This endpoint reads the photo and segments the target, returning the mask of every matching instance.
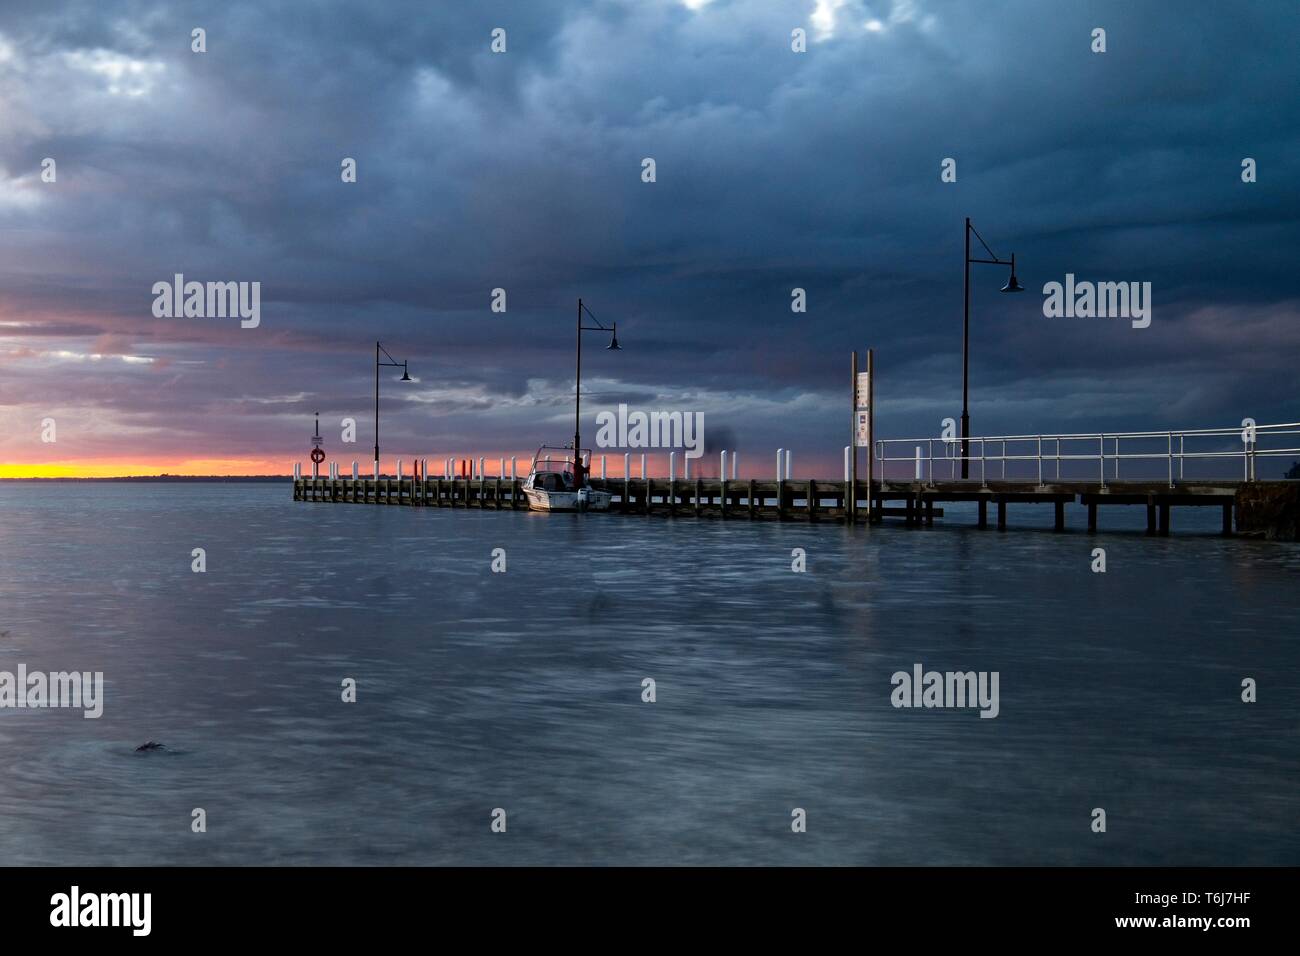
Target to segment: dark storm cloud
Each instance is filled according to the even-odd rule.
[[[812,449],[834,463],[847,430],[847,349],[877,347],[881,432],[930,434],[960,410],[961,224],[969,214],[1000,256],[1016,251],[1025,295],[998,296],[1004,270],[974,267],[972,409],[976,432],[1236,424],[1242,417],[1294,421],[1297,220],[1297,8],[1290,2],[1231,5],[900,2],[643,2],[376,4],[7,3],[0,12],[0,224],[4,224],[0,320],[45,327],[0,326],[27,348],[63,336],[65,350],[142,356],[154,362],[97,361],[74,388],[18,354],[3,364],[8,404],[95,405],[187,442],[204,429],[227,452],[298,453],[310,410],[367,419],[375,337],[412,362],[421,383],[405,393],[386,385],[387,433],[404,451],[517,449],[567,435],[574,298],[619,324],[623,353],[590,353],[591,409],[625,400],[699,410],[756,458],[778,444]],[[190,278],[262,281],[262,328],[152,317],[150,286],[178,271]],[[1040,289],[1069,272],[1085,279],[1151,281],[1156,312],[1149,330],[1108,319],[1044,319]],[[58,158],[58,185],[35,181],[43,156]],[[790,288],[808,289],[809,313],[790,313]],[[492,288],[508,289],[508,314],[487,311]],[[339,182],[342,157],[358,159],[359,183]],[[189,52],[191,28],[207,29],[208,53]],[[507,29],[509,53],[491,54],[489,32]],[[790,52],[791,28],[809,31],[809,52]],[[1240,182],[1244,156],[1259,161],[1259,183]],[[1105,27],[1109,52],[1090,53],[1089,32]],[[942,158],[957,159],[958,183],[939,182]],[[639,181],[644,156],[656,158],[658,182]]]

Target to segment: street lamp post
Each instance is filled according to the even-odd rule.
[[[968,382],[970,287],[970,264],[996,264],[1010,267],[1009,282],[999,291],[1008,293],[1024,291],[1015,273],[1015,254],[1008,260],[1001,259],[992,252],[967,217],[965,221],[964,238],[965,249],[964,260],[964,307],[962,356],[963,366],[962,374],[963,378],[962,388],[963,400],[961,419],[961,479],[968,479],[969,455],[969,439]],[[985,259],[972,259],[970,252],[970,239],[972,232],[991,258]]]
[[[374,458],[374,475],[377,480],[380,474],[379,421],[379,375],[381,366],[403,367],[403,375],[399,381],[406,382],[411,382],[407,368],[407,362],[397,362],[376,340],[375,367],[375,435]],[[381,353],[389,360],[381,361]]]
[[[581,336],[584,331],[601,331],[611,333],[611,341],[606,350],[621,350],[616,333],[616,322],[610,327],[605,327],[583,303],[580,297],[577,302],[575,395],[575,433],[574,437],[575,477],[582,477],[580,422],[580,387],[582,348],[582,340]],[[596,324],[589,326],[583,326],[583,312]],[[583,482],[579,481],[577,486],[581,487]]]

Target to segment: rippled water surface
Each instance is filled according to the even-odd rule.
[[[292,503],[287,485],[0,483],[0,670],[103,670],[107,695],[101,720],[72,711],[0,709],[0,864],[605,864],[1175,864],[1300,863],[1300,547],[1215,537],[1218,515],[1175,511],[1173,538],[1143,537],[1141,512],[1102,514],[1103,534],[1049,533],[1050,509],[1011,509],[1012,531],[974,530],[972,514],[956,508],[930,529],[545,515]],[[919,662],[930,669],[999,671],[1001,716],[981,720],[973,710],[893,709],[890,676]],[[1258,680],[1259,703],[1241,703],[1241,678]],[[190,832],[192,808],[207,810],[207,834]],[[1090,572],[1092,548],[1106,548],[1108,572]],[[508,832],[490,833],[491,811],[506,808]],[[807,810],[808,833],[791,833],[793,807]],[[1106,808],[1107,833],[1090,832],[1092,808]],[[506,549],[507,573],[489,572],[493,548]],[[206,548],[207,573],[191,572],[191,549]],[[357,680],[357,703],[340,702],[341,680]],[[791,549],[806,549],[807,573],[791,572]],[[657,702],[641,702],[643,678],[656,680]],[[166,752],[135,753],[146,739],[164,743]]]

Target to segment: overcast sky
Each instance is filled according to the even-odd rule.
[[[595,440],[594,413],[623,401],[641,409],[703,412],[709,445],[735,447],[756,468],[780,445],[834,477],[850,427],[849,350],[876,348],[879,435],[938,435],[942,419],[960,415],[963,218],[969,215],[998,256],[1016,254],[1023,295],[999,295],[1006,269],[973,266],[971,411],[974,434],[1224,426],[1298,420],[1300,143],[1300,6],[1291,0],[1235,3],[874,0],[586,0],[579,2],[3,2],[0,19],[0,473],[283,472],[310,449],[311,413],[320,410],[331,459],[371,457],[374,340],[410,363],[413,385],[383,378],[383,456],[514,455],[571,438],[575,299],[618,326],[621,353],[589,334],[584,355],[584,438]],[[1151,282],[1152,324],[1142,330],[1119,318],[1044,318],[1042,286],[1069,273],[1081,280]],[[245,330],[235,318],[155,318],[152,287],[179,272],[188,280],[261,282],[261,325]],[[358,444],[340,445],[339,421],[357,419]],[[807,313],[791,312],[794,287],[807,290]],[[341,181],[343,158],[356,158],[357,183]],[[957,182],[941,182],[941,162],[956,159]],[[1244,158],[1256,160],[1258,182],[1242,183]],[[507,312],[489,310],[496,287],[506,289]],[[791,51],[793,29],[807,31],[807,52]],[[191,52],[193,29],[206,30],[206,53]],[[1095,27],[1106,29],[1106,53],[1091,52]],[[56,420],[57,442],[41,442],[45,418]],[[655,159],[657,182],[642,182],[644,158]],[[496,27],[506,30],[506,53],[491,52]],[[56,160],[56,182],[42,181],[43,159]]]

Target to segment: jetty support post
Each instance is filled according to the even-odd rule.
[[[784,489],[783,470],[786,459],[784,449],[780,448],[777,451],[777,458],[776,483],[777,497],[776,506],[778,519],[784,519],[784,506],[785,498]]]
[[[624,453],[623,470],[624,486],[621,504],[621,510],[625,512],[629,510],[630,488],[630,453]]]
[[[676,477],[676,473],[675,460],[676,452],[674,451],[669,453],[668,511],[670,515],[674,515],[676,507],[677,499],[675,487]]]

